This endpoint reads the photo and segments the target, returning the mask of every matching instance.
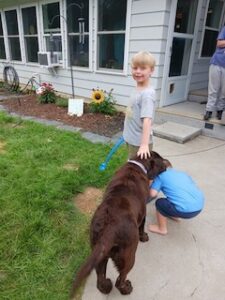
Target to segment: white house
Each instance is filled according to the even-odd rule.
[[[159,107],[165,106],[187,100],[188,93],[193,90],[207,87],[209,60],[214,50],[218,33],[224,23],[225,16],[224,11],[224,0],[62,0],[0,0],[0,74],[2,74],[4,65],[8,63],[14,67],[17,72],[21,83],[26,84],[29,78],[34,74],[39,74],[40,82],[51,82],[57,91],[72,94],[71,79],[71,72],[73,77],[75,95],[89,98],[93,87],[108,90],[114,87],[114,94],[119,105],[127,105],[129,93],[134,84],[133,80],[130,74],[130,60],[133,54],[141,50],[148,50],[155,56],[157,63],[152,81],[157,93],[157,103]],[[41,67],[39,62],[53,64],[51,68]],[[48,58],[48,62],[42,60]]]

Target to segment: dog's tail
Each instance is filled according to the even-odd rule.
[[[83,281],[99,263],[107,256],[113,245],[109,241],[105,244],[102,238],[101,242],[96,244],[93,249],[91,254],[83,265],[78,272],[73,282],[71,290],[71,299],[73,298],[77,289],[81,284]]]

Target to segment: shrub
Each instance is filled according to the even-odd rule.
[[[60,107],[64,107],[64,108],[68,107],[68,99],[63,97],[57,97],[56,101],[56,105]]]
[[[53,84],[47,83],[42,83],[40,87],[36,90],[37,96],[38,94],[38,99],[40,103],[55,103],[57,97],[54,89],[52,85]]]
[[[91,98],[92,100],[90,104],[90,108],[91,112],[98,113],[102,113],[108,115],[112,115],[116,113],[116,109],[115,106],[116,102],[113,95],[112,96],[113,89],[112,89],[108,92],[101,90],[97,88],[98,89],[93,89],[92,95]]]

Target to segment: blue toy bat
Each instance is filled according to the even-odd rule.
[[[100,164],[99,169],[100,171],[104,171],[106,168],[112,156],[117,150],[125,141],[122,135],[116,142],[108,154],[104,162]]]

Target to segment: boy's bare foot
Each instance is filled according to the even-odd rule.
[[[153,225],[149,225],[148,230],[149,228],[149,231],[163,235],[166,235],[167,233],[167,229],[162,229],[156,224],[151,224]]]

